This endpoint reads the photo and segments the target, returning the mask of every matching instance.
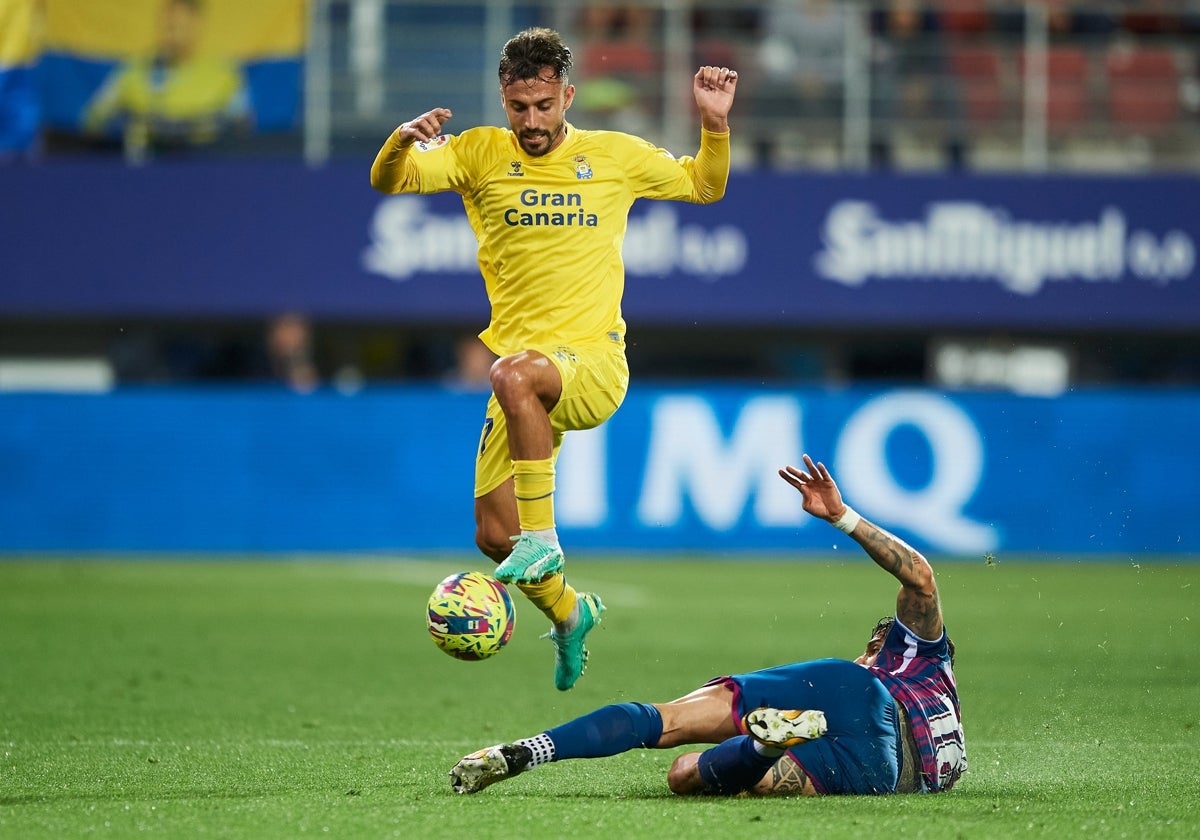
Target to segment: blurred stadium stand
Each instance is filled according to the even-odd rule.
[[[965,114],[971,123],[962,164],[971,171],[1019,170],[1108,171],[1196,169],[1200,154],[1200,89],[1197,78],[1200,3],[1086,2],[1001,0],[899,0],[834,3],[823,0],[695,0],[691,2],[458,3],[313,0],[309,71],[307,147],[311,158],[376,150],[378,137],[417,101],[447,101],[464,124],[501,121],[492,57],[507,33],[534,22],[563,30],[579,54],[575,75],[582,97],[573,116],[580,125],[630,126],[672,149],[693,145],[688,91],[679,84],[701,60],[736,64],[742,77],[736,159],[741,167],[759,164],[755,149],[760,138],[778,139],[782,154],[771,163],[782,168],[846,168],[870,166],[874,121],[885,113],[897,148],[889,166],[901,170],[945,168],[947,161],[935,152],[962,134],[956,115]],[[835,34],[839,76],[830,108],[797,107],[811,89],[817,26],[824,37]],[[762,108],[768,80],[790,72],[794,95],[791,109]],[[809,33],[789,42],[792,31]]]
[[[539,3],[425,0],[294,0],[308,17],[302,69],[303,106],[290,123],[224,140],[194,154],[307,160],[312,167],[347,158],[368,163],[397,121],[436,105],[453,108],[456,127],[504,122],[495,82],[495,58],[504,39],[527,24],[557,27],[577,49],[580,96],[571,119],[581,126],[632,130],[678,152],[694,149],[696,129],[687,81],[699,61],[729,63],[741,73],[734,123],[734,163],[739,170],[1013,173],[1198,173],[1200,165],[1200,3],[983,0],[852,2],[726,0]],[[995,357],[1056,350],[1074,382],[1145,381],[1200,382],[1200,344],[1189,333],[1076,329],[1056,335],[966,326],[955,336],[908,329],[862,331],[817,329],[801,343],[784,328],[725,328],[699,336],[684,327],[636,324],[635,375],[733,377],[758,380],[942,382],[945,359],[956,359],[963,384],[965,357],[993,360],[977,384],[996,385]],[[0,357],[106,357],[122,382],[241,378],[250,375],[266,318],[198,319],[183,311],[171,318],[30,318],[0,311]],[[326,378],[341,372],[381,380],[440,378],[454,367],[453,349],[465,324],[371,323],[315,319],[315,358]],[[764,102],[768,74],[789,79],[799,104],[812,89],[804,54],[790,53],[783,20],[827,20],[836,12],[831,50],[841,68],[831,98],[809,107]],[[119,148],[80,141],[67,126],[47,124],[38,138],[0,151],[12,165],[53,166],[82,154],[113,155]],[[0,83],[26,84],[27,48],[0,49]],[[0,46],[15,39],[11,27]]]

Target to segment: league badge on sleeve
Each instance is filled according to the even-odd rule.
[[[434,150],[444,145],[448,142],[449,136],[444,133],[430,140],[426,141],[417,141],[415,145],[418,151],[425,152]]]

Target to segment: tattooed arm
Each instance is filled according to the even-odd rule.
[[[919,637],[929,640],[940,639],[943,627],[939,598],[931,567],[925,558],[901,539],[864,518],[860,518],[850,533],[876,564],[899,580],[901,587],[897,600],[896,617]],[[789,466],[779,472],[780,476],[802,493],[804,510],[812,515],[832,523],[837,522],[848,510],[832,477],[823,464],[813,462],[808,455],[804,455],[805,470]]]

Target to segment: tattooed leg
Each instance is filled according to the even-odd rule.
[[[750,794],[758,796],[817,796],[819,793],[808,776],[790,755],[785,754],[777,761],[763,778],[751,789]]]

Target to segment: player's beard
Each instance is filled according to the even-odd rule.
[[[557,125],[553,132],[541,130],[533,131],[525,131],[518,135],[519,144],[526,153],[532,157],[543,156],[553,149],[565,133],[565,120]],[[530,141],[536,144],[531,148]]]

